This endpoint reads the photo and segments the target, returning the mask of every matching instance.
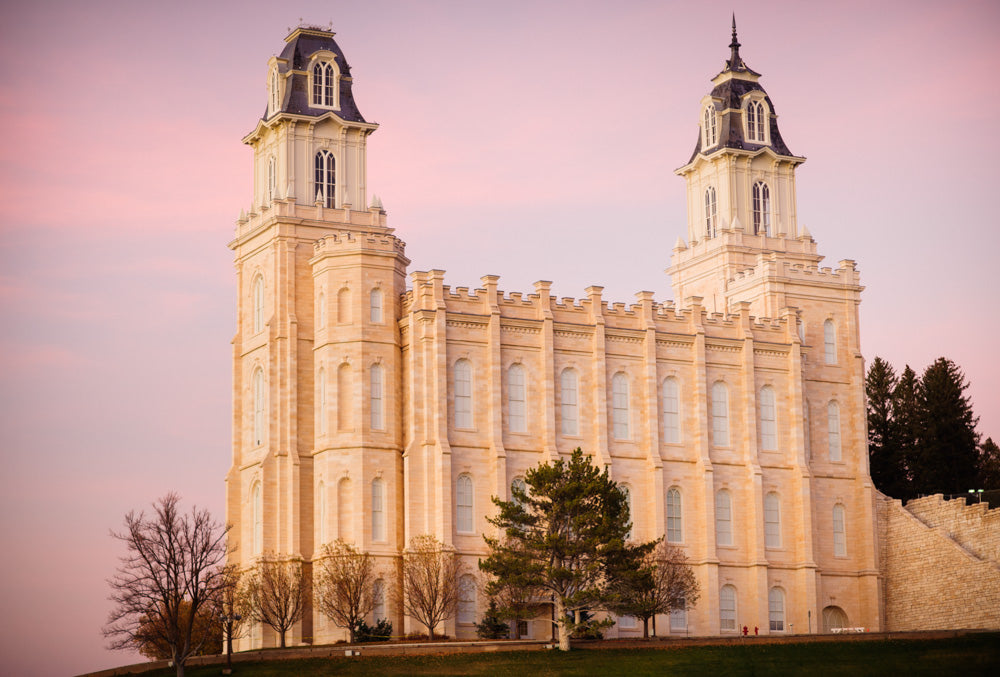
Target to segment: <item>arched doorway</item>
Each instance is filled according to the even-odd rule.
[[[846,614],[840,607],[834,606],[829,606],[824,608],[822,613],[823,621],[823,632],[830,633],[836,629],[848,627],[848,619]]]

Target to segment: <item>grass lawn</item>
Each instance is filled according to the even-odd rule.
[[[1000,633],[988,633],[941,640],[854,641],[789,644],[748,644],[744,646],[697,646],[666,650],[648,649],[616,649],[576,650],[567,654],[556,651],[511,652],[398,657],[380,657],[313,659],[234,664],[234,674],[243,677],[314,677],[332,675],[508,675],[512,677],[540,677],[560,675],[651,675],[678,674],[741,676],[774,675],[893,675],[897,677],[956,675],[967,677],[978,675],[1000,676]],[[220,675],[220,666],[187,669],[190,677],[206,677]]]

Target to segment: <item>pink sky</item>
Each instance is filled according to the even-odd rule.
[[[4,464],[0,489],[0,533],[6,546],[0,562],[0,674],[37,675],[77,673],[129,662],[132,656],[105,651],[101,632],[118,549],[107,533],[127,513],[172,490],[221,517],[230,448],[230,340],[234,332],[234,273],[228,248],[236,216],[250,201],[250,151],[239,142],[264,109],[266,62],[298,19],[332,25],[353,69],[355,97],[364,116],[383,125],[369,143],[369,189],[380,195],[416,269],[442,268],[450,285],[477,287],[483,274],[499,274],[505,291],[531,291],[534,279],[552,279],[556,295],[580,297],[588,284],[602,284],[608,301],[631,301],[640,289],[673,298],[665,268],[675,239],[686,232],[683,181],[671,172],[686,162],[696,142],[698,103],[728,55],[730,6],[685,2],[383,2],[220,3],[36,2],[0,6],[0,122],[6,134],[0,161],[0,440]],[[790,149],[810,159],[798,172],[798,213],[832,266],[845,257],[857,260],[863,277],[862,346],[868,361],[876,355],[920,371],[937,356],[949,356],[965,370],[982,434],[1000,437],[997,275],[997,210],[1000,90],[995,86],[1000,8],[995,2],[910,2],[742,3],[737,17],[744,59],[762,75]]]

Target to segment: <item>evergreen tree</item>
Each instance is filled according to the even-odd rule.
[[[989,436],[980,446],[980,450],[978,469],[979,473],[978,478],[978,484],[977,488],[988,490],[1000,490],[1000,448]]]
[[[867,412],[869,445],[869,464],[871,477],[875,485],[879,490],[892,497],[899,497],[907,492],[908,487],[907,468],[900,444],[894,409],[894,393],[898,384],[898,379],[892,366],[880,357],[875,357],[868,371],[866,379]]]
[[[893,403],[892,407],[895,433],[900,465],[904,470],[904,474],[896,488],[897,494],[889,494],[904,501],[914,498],[916,495],[913,483],[917,450],[920,439],[920,382],[912,368],[906,365],[893,392]]]
[[[979,457],[979,435],[976,431],[978,417],[974,416],[969,399],[965,392],[969,385],[962,371],[951,361],[942,357],[927,367],[922,377],[918,393],[920,437],[913,466],[915,491],[919,493],[964,493],[976,483]]]

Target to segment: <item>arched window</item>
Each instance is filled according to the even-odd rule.
[[[379,324],[383,322],[382,307],[383,294],[380,288],[373,288],[370,293],[370,322],[374,324]]]
[[[736,589],[731,585],[724,585],[720,590],[719,600],[720,618],[720,629],[724,632],[737,630],[736,620],[737,616],[737,600]]]
[[[829,461],[838,462],[842,460],[841,447],[840,418],[839,405],[835,400],[831,400],[828,404],[828,437]]]
[[[269,86],[270,93],[269,102],[269,115],[274,115],[279,109],[280,104],[279,83],[279,78],[277,68],[271,70]]]
[[[667,513],[667,541],[671,543],[679,543],[683,542],[682,516],[682,499],[680,491],[677,487],[671,487],[667,493],[666,507]]]
[[[337,295],[337,318],[338,324],[349,324],[351,321],[351,298],[350,289],[346,286],[339,289]]]
[[[262,490],[261,485],[258,481],[254,485],[251,491],[253,535],[252,536],[253,554],[257,555],[261,554],[263,547],[263,521],[262,498]]]
[[[765,548],[781,548],[780,497],[774,492],[770,492],[765,497],[764,504]]]
[[[326,492],[325,484],[321,481],[318,486],[317,491],[317,518],[319,542],[321,545],[328,542],[327,523]]]
[[[316,62],[312,69],[313,84],[312,97],[312,106],[335,107],[336,103],[335,90],[336,80],[336,76],[334,68],[332,64],[328,62]]]
[[[718,381],[713,384],[711,392],[712,438],[715,447],[729,447],[729,441],[728,387],[723,381]]]
[[[454,424],[456,428],[471,429],[473,425],[472,406],[472,383],[471,364],[468,360],[460,359],[455,363],[453,371],[454,377]]]
[[[771,236],[770,210],[770,193],[768,185],[762,181],[758,181],[753,184],[752,193],[754,234],[758,235],[763,234],[767,236]]]
[[[525,481],[521,478],[515,478],[511,484],[511,500],[525,508],[527,508],[527,504],[518,498],[514,493],[515,489],[521,492],[526,496],[527,494],[527,487]]]
[[[678,606],[671,610],[669,618],[669,629],[671,633],[678,632],[685,632],[687,628],[686,599],[682,598],[678,601]]]
[[[841,628],[850,627],[846,613],[840,607],[834,606],[828,606],[822,610],[823,632],[828,633]]]
[[[578,421],[578,379],[576,371],[570,367],[561,371],[560,382],[561,408],[561,428],[563,434],[575,436],[579,434]]]
[[[255,334],[261,332],[264,327],[264,286],[262,276],[257,275],[254,280],[252,287],[253,307],[253,329]]]
[[[612,379],[612,409],[613,435],[615,439],[625,440],[629,438],[629,419],[630,415],[629,402],[629,386],[627,376],[622,372],[617,372]]]
[[[376,363],[371,366],[370,371],[370,425],[372,430],[383,430],[384,426],[383,383],[383,368],[381,364]]]
[[[717,142],[717,115],[714,105],[709,105],[705,107],[703,117],[703,144],[706,149],[714,146]]]
[[[354,543],[353,523],[353,519],[354,512],[353,507],[352,484],[350,478],[344,477],[338,483],[337,505],[338,527],[338,538],[348,543]]]
[[[268,160],[267,170],[268,168],[267,198],[269,204],[276,198],[277,172],[276,160],[272,155]]]
[[[785,619],[785,595],[783,590],[778,587],[773,587],[769,592],[768,600],[769,602],[769,628],[770,632],[784,632],[785,628],[784,617]]]
[[[259,446],[263,444],[264,440],[264,428],[266,409],[266,395],[263,369],[257,368],[254,372],[252,381],[253,385],[253,398],[254,404],[253,425],[254,445]]]
[[[747,118],[747,140],[751,142],[762,143],[766,143],[765,128],[765,124],[766,118],[764,105],[758,101],[752,101],[747,104],[746,110]]]
[[[831,365],[837,363],[836,348],[836,338],[835,325],[831,319],[824,320],[824,347],[825,363]]]
[[[846,540],[845,517],[845,510],[844,506],[840,504],[836,504],[833,509],[832,521],[833,523],[833,533],[834,555],[838,557],[846,557]]]
[[[729,546],[733,544],[732,515],[732,507],[731,496],[728,490],[723,489],[717,492],[716,497],[716,531],[717,545]]]
[[[316,414],[317,418],[317,427],[320,434],[326,434],[327,402],[327,394],[326,373],[324,368],[320,368],[317,379],[317,401],[318,405]]]
[[[681,442],[679,407],[679,389],[677,379],[673,377],[669,377],[664,380],[662,392],[664,441],[670,444],[675,444]]]
[[[385,583],[384,579],[380,578],[374,581],[373,588],[373,599],[374,603],[373,610],[374,621],[377,625],[378,621],[387,618],[386,607],[386,598]]]
[[[327,150],[320,150],[315,157],[315,174],[314,179],[316,187],[315,201],[325,207],[333,209],[336,205],[336,165],[335,158],[332,152]]]
[[[773,451],[777,449],[776,415],[775,398],[774,392],[772,386],[765,386],[760,389],[759,397],[760,421],[761,449],[767,451]]]
[[[471,477],[465,474],[461,474],[458,478],[456,485],[456,523],[457,531],[461,533],[473,533],[474,529],[473,514],[474,505],[473,485]]]
[[[317,330],[324,329],[326,322],[326,304],[325,293],[321,292],[318,297],[317,308]]]
[[[465,574],[459,580],[459,595],[457,613],[457,622],[460,624],[471,624],[475,622],[476,595],[476,589],[475,578],[469,574]]]
[[[508,370],[508,423],[510,432],[521,433],[527,432],[526,419],[526,400],[524,368],[519,364],[513,364]]]
[[[714,238],[717,234],[717,207],[716,192],[715,188],[710,186],[705,190],[705,212],[706,238]]]
[[[623,484],[618,486],[624,495],[626,507],[628,508],[629,522],[629,529],[625,537],[625,541],[632,541],[634,530],[634,518],[633,503],[630,489],[628,485]]]
[[[351,371],[349,363],[342,363],[337,370],[337,426],[338,430],[344,431],[353,430],[353,397],[351,385]]]
[[[372,530],[371,537],[373,541],[385,541],[385,521],[384,498],[384,481],[380,478],[376,478],[372,480],[371,489],[371,528]]]

